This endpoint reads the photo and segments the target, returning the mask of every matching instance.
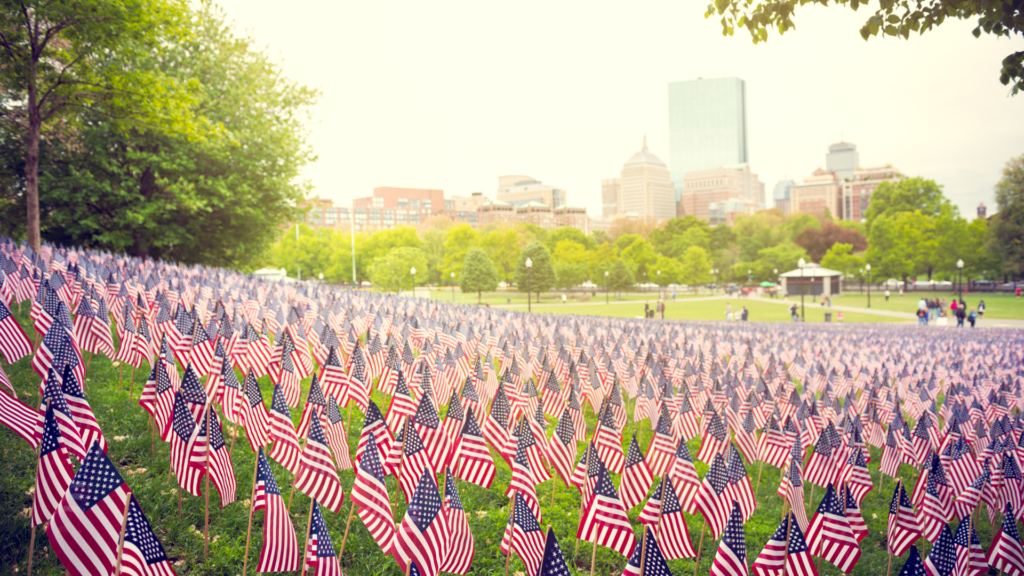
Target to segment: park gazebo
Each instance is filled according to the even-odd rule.
[[[798,296],[802,293],[806,296],[824,296],[841,295],[841,272],[825,268],[816,263],[807,263],[802,267],[779,275],[783,293],[787,296]]]

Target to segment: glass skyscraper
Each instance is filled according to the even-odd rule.
[[[745,80],[737,78],[717,78],[689,80],[669,83],[668,89],[669,103],[669,166],[673,184],[678,192],[682,190],[685,172],[732,166],[748,162]]]

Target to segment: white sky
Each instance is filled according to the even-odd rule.
[[[823,166],[828,145],[843,139],[858,145],[862,167],[891,163],[908,174],[936,179],[968,218],[982,200],[994,212],[993,188],[1007,159],[1024,154],[1024,94],[1013,98],[997,78],[1003,57],[1024,47],[1024,39],[972,38],[973,23],[952,20],[923,36],[904,41],[874,38],[864,43],[858,32],[869,11],[805,6],[797,10],[797,29],[781,37],[772,30],[767,43],[753,46],[745,29],[723,38],[717,18],[703,18],[706,2],[694,0],[623,2],[416,2],[346,2],[219,0],[229,17],[280,62],[287,77],[321,90],[310,140],[320,159],[304,171],[318,195],[340,202],[371,195],[373,186],[441,188],[448,197],[480,190],[493,199],[499,174],[526,174],[567,191],[570,202],[587,205],[591,216],[600,216],[600,179],[616,176],[647,134],[651,151],[668,162],[667,83],[697,77],[738,76],[747,82],[749,156],[752,169],[761,175],[769,205],[774,184],[786,174],[798,180]]]

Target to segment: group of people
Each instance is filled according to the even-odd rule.
[[[984,315],[985,309],[985,300],[980,300],[977,308],[969,308],[963,299],[951,299],[947,309],[945,298],[935,298],[927,299],[923,297],[917,303],[917,316],[920,324],[926,326],[930,319],[947,318],[950,314],[958,320],[956,326],[960,328],[964,327],[965,319],[973,329],[978,319]]]
[[[738,309],[734,310],[729,302],[727,301],[725,315],[726,321],[748,321],[749,312],[745,305]]]
[[[657,317],[663,320],[665,317],[665,304],[664,300],[658,300],[653,308],[651,306],[649,301],[645,301],[645,318],[649,319],[653,319]]]

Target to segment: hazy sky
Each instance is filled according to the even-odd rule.
[[[863,42],[858,32],[869,11],[806,6],[797,10],[797,29],[755,47],[744,29],[724,38],[716,18],[704,19],[705,1],[627,2],[339,2],[220,0],[228,16],[282,63],[286,76],[322,91],[309,139],[320,159],[304,171],[318,195],[340,202],[371,195],[373,186],[441,188],[448,197],[480,190],[493,199],[499,174],[525,174],[567,190],[570,203],[586,204],[592,216],[600,216],[600,179],[616,176],[647,134],[651,151],[668,162],[667,83],[700,77],[737,76],[747,81],[749,161],[764,183],[769,206],[773,186],[783,175],[801,179],[823,164],[828,145],[841,139],[858,145],[862,167],[890,163],[909,174],[932,178],[944,185],[947,196],[968,216],[982,200],[994,211],[993,189],[1008,158],[1024,154],[1024,94],[1014,98],[997,79],[1003,56],[1024,48],[1024,41],[971,36],[972,22],[947,21],[938,30],[906,41],[874,38]]]

